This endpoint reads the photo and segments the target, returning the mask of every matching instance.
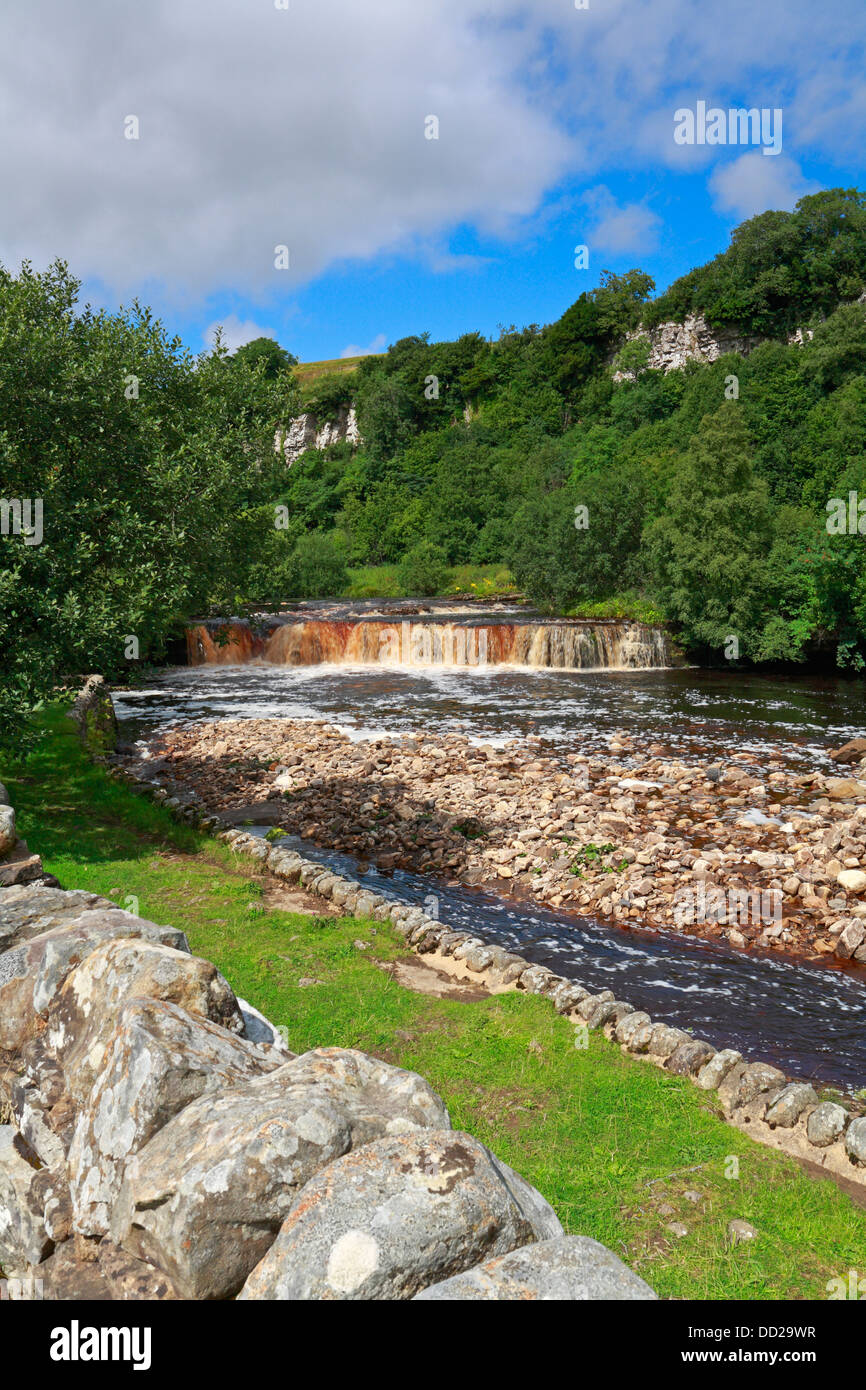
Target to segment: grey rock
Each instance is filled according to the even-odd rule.
[[[585,1236],[563,1236],[525,1246],[430,1287],[415,1295],[414,1301],[604,1301],[656,1300],[657,1294],[604,1246]]]
[[[85,1101],[102,1066],[116,1026],[121,1005],[132,998],[154,999],[177,1004],[182,1010],[241,1035],[245,1029],[236,998],[224,978],[210,962],[162,945],[134,938],[109,941],[99,946],[71,972],[46,1014],[46,1032],[39,1041],[47,1056],[57,1059],[63,1070],[69,1094],[80,1103]]]
[[[565,982],[557,987],[552,996],[554,1007],[557,1013],[563,1014],[568,1013],[588,997],[589,993],[584,987],[574,982]]]
[[[848,1128],[845,1138],[846,1153],[857,1164],[866,1166],[866,1117],[862,1117],[852,1121]]]
[[[633,1011],[617,1022],[614,1036],[619,1043],[628,1045],[636,1030],[642,1026],[651,1024],[650,1016],[642,1011]]]
[[[790,1083],[771,1096],[767,1111],[764,1117],[767,1124],[772,1127],[791,1128],[809,1106],[817,1102],[817,1096],[811,1085],[800,1083]]]
[[[112,1214],[111,1236],[114,1243],[165,1271],[184,1298],[232,1298],[270,1246],[301,1188],[320,1170],[355,1146],[364,1146],[386,1134],[412,1134],[432,1121],[438,1130],[450,1123],[443,1103],[422,1078],[356,1052],[322,1048],[223,1095],[200,1097],[175,1116],[127,1163],[123,1184]]]
[[[541,965],[533,965],[524,970],[519,978],[519,986],[530,993],[542,994],[550,987],[551,981],[555,980],[557,986],[562,982],[553,972]]]
[[[41,1203],[32,1189],[41,1165],[13,1126],[0,1126],[0,1267],[7,1276],[23,1274],[28,1266],[37,1264],[51,1250],[51,1240],[46,1231]]]
[[[188,952],[186,936],[173,928],[159,926],[118,909],[85,910],[70,923],[34,937],[0,955],[0,1053],[17,1054],[36,1029],[71,971],[104,943],[121,938],[135,938]]]
[[[13,849],[17,842],[16,820],[14,808],[6,804],[0,804],[0,858]]]
[[[848,1112],[840,1105],[828,1101],[818,1104],[808,1117],[806,1129],[809,1142],[818,1147],[827,1147],[842,1136],[849,1118]]]
[[[307,1185],[291,1210],[273,1246],[243,1287],[241,1300],[349,1300],[408,1299],[427,1286],[537,1239],[543,1230],[546,1237],[553,1212],[541,1224],[524,1205],[525,1187],[515,1193],[509,1172],[478,1140],[458,1132],[431,1132],[424,1135],[382,1139],[334,1162]],[[536,1193],[539,1211],[544,1200]]]
[[[730,1071],[742,1060],[742,1055],[734,1049],[725,1049],[718,1052],[703,1065],[697,1074],[696,1083],[701,1089],[712,1090],[717,1089]]]
[[[203,1095],[224,1092],[252,1078],[274,1071],[285,1060],[270,1047],[259,1047],[169,1002],[151,999],[132,999],[121,1006],[116,1030],[108,1044],[101,1070],[80,1112],[70,1148],[68,1164],[75,1231],[89,1237],[102,1236],[109,1230],[111,1210],[117,1199],[127,1162],[167,1123],[186,1106]]]
[[[707,1042],[700,1039],[689,1038],[679,1044],[668,1058],[666,1068],[676,1075],[687,1076],[694,1075],[714,1055],[715,1049]]]
[[[729,1222],[727,1228],[727,1235],[729,1243],[733,1246],[743,1243],[748,1243],[758,1238],[758,1232],[756,1228],[745,1220],[736,1219]]]
[[[29,939],[75,920],[86,910],[100,907],[113,908],[114,904],[104,898],[82,891],[67,891],[34,883],[0,889],[0,951],[4,951]]]
[[[735,1110],[748,1104],[764,1092],[778,1090],[788,1082],[783,1072],[778,1069],[762,1063],[737,1064],[730,1070],[718,1089],[719,1098],[726,1113],[730,1114]]]
[[[647,1050],[649,1055],[664,1060],[671,1056],[681,1044],[691,1041],[690,1035],[681,1030],[658,1022],[653,1029]]]

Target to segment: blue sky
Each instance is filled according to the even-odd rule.
[[[78,8],[56,0],[30,0],[0,17],[0,181],[0,262],[67,260],[99,305],[143,298],[196,351],[223,322],[230,346],[268,332],[306,361],[380,348],[406,334],[427,330],[436,338],[554,319],[606,269],[648,269],[660,288],[725,247],[732,226],[767,207],[790,208],[801,194],[831,185],[865,185],[862,151],[866,122],[866,7],[853,0],[729,0],[720,8],[695,0],[559,0],[284,0],[107,0]],[[750,146],[676,145],[674,113],[703,101],[712,106],[782,109],[782,153],[771,157]],[[274,249],[289,246],[290,269],[274,269]],[[574,250],[589,247],[589,269],[575,269]],[[439,121],[438,140],[426,139],[431,114]]]

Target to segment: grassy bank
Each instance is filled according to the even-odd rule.
[[[18,810],[21,831],[64,885],[99,892],[157,922],[183,927],[194,951],[215,961],[238,992],[288,1029],[290,1045],[299,1052],[321,1044],[357,1047],[423,1073],[446,1099],[455,1125],[473,1132],[535,1184],[552,1201],[567,1229],[605,1241],[666,1297],[729,1299],[825,1298],[827,1280],[866,1267],[866,1213],[828,1181],[808,1178],[790,1161],[753,1143],[718,1119],[715,1099],[686,1082],[625,1056],[603,1037],[592,1033],[588,1052],[575,1049],[573,1028],[544,1001],[518,993],[468,1002],[417,995],[396,984],[382,967],[408,954],[388,925],[311,918],[265,907],[262,875],[220,843],[174,823],[166,812],[122,787],[83,758],[68,722],[56,710],[48,717],[49,735],[29,762],[0,769]],[[760,1232],[757,1241],[730,1249],[724,1234],[732,1218],[748,1219]],[[671,1222],[683,1222],[689,1233],[681,1238],[667,1230]],[[739,1162],[739,1177],[729,1178],[732,1156]]]
[[[503,565],[467,565],[451,567],[448,582],[439,597],[449,597],[459,594],[482,598],[516,595],[517,590],[509,570]],[[354,599],[367,598],[373,599],[417,597],[400,583],[398,565],[380,565],[349,569],[350,582],[343,596]]]

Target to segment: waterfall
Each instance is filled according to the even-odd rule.
[[[269,618],[256,625],[240,619],[192,624],[187,629],[188,664],[243,664],[256,660],[276,665],[303,666],[330,664],[412,667],[482,668],[491,665],[570,670],[621,670],[662,669],[671,666],[671,649],[665,630],[632,622],[530,621],[454,621],[418,619],[387,622],[386,618],[325,619]]]

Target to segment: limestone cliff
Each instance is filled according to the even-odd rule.
[[[344,440],[356,447],[361,442],[358,427],[355,405],[348,405],[339,409],[334,420],[321,422],[312,414],[306,413],[292,419],[287,428],[279,429],[275,436],[275,450],[283,452],[290,467],[307,449],[314,448],[321,451],[330,445]]]

